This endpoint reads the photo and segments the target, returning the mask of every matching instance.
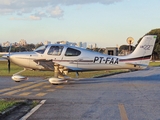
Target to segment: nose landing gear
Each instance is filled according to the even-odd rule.
[[[14,82],[19,82],[23,80],[27,80],[29,78],[24,76],[18,75],[21,73],[27,70],[24,68],[25,69],[14,74],[13,75],[11,78],[12,78],[12,80],[16,81]]]

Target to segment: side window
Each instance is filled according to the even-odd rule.
[[[65,55],[66,56],[79,56],[81,53],[81,51],[71,48],[67,48]]]
[[[63,51],[63,46],[51,46],[48,52],[48,55],[61,55],[62,49]]]

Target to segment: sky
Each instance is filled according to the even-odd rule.
[[[134,41],[133,45],[135,45],[140,38],[153,29],[160,28],[160,14],[159,10],[160,0],[0,0],[0,44],[7,41],[11,42],[17,42],[23,39],[27,41],[27,43],[34,43],[34,44],[48,40],[54,43],[61,40],[63,41],[76,42],[87,42],[87,44],[92,44],[96,43],[98,47],[113,47],[122,45],[127,44],[126,39],[129,37],[133,37]]]

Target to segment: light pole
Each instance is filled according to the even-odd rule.
[[[127,40],[128,45],[129,43],[129,55],[131,52],[131,44],[133,44],[134,40],[132,37],[128,37]]]

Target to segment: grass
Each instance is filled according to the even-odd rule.
[[[38,105],[39,103],[39,101],[35,100],[33,100],[31,106],[32,108]]]
[[[11,64],[11,69],[10,73],[8,73],[7,62],[8,61],[0,61],[0,76],[11,76],[16,73],[22,70],[23,70],[23,68],[16,65],[12,63]],[[79,75],[80,78],[90,78],[101,75],[114,73],[116,72],[120,72],[125,71],[127,70],[104,70],[102,71],[98,71],[84,72],[80,72]],[[54,75],[53,71],[33,71],[35,72],[31,71],[28,70],[22,73],[20,74],[24,76],[37,77],[49,77],[54,76]],[[150,62],[149,66],[154,66],[152,67],[159,66],[160,66],[160,62]],[[77,77],[75,76],[77,75],[73,72],[72,72],[67,75],[73,78]]]
[[[21,104],[29,106],[31,108],[32,108],[39,104],[40,101],[38,100],[23,100],[9,99],[0,99],[0,113],[1,113],[7,110],[7,111],[12,107],[19,104],[20,105]]]
[[[0,76],[11,76],[17,72],[21,71],[22,69],[23,71],[23,68],[16,65],[12,63],[11,64],[11,69],[10,73],[8,73],[7,62],[8,61],[0,61]],[[84,72],[79,72],[79,77],[82,78],[90,78],[101,75],[108,74],[115,72],[119,72],[123,70],[108,70],[110,71],[102,70],[104,71],[100,71]],[[40,77],[49,77],[54,76],[54,75],[53,71],[33,71],[35,72],[27,70],[24,72],[20,74],[24,76],[37,77],[37,76]],[[77,77],[75,76],[77,75],[73,72],[72,72],[67,75],[73,78]]]
[[[13,100],[2,100],[4,99],[0,100],[0,113],[1,113],[6,110],[20,102]]]
[[[11,69],[10,73],[8,73],[7,62],[8,61],[0,61],[0,76],[10,76],[22,70],[23,70],[23,68],[16,65],[12,63],[11,64]],[[53,72],[49,72],[47,71],[43,72],[39,71],[35,71],[35,72],[27,70],[27,71],[24,72],[20,75],[29,76],[48,76],[53,75]]]
[[[160,62],[150,62],[149,66],[156,67],[160,66]]]

